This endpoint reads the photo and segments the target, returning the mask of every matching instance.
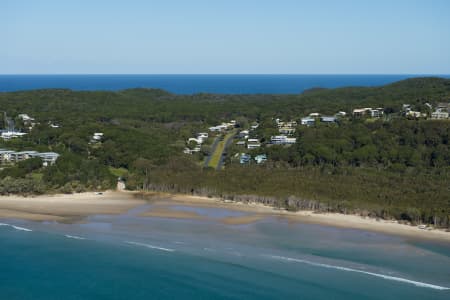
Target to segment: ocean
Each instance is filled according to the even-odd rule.
[[[211,93],[230,94],[297,94],[311,88],[332,88],[352,86],[379,86],[414,77],[421,77],[430,75],[0,75],[0,92],[50,88],[66,88],[76,90],[119,90],[133,88],[159,88],[177,94]],[[440,77],[450,78],[450,75],[432,75]]]
[[[273,216],[247,225],[228,225],[212,221],[138,217],[139,208],[133,212],[115,216],[100,215],[89,217],[85,222],[77,224],[60,224],[52,222],[32,222],[16,220],[0,220],[0,299],[16,300],[31,299],[251,299],[450,299],[450,244],[442,242],[417,240],[354,229],[336,228],[322,225],[295,223]],[[222,209],[201,208],[196,212],[216,217],[231,216],[237,213]]]

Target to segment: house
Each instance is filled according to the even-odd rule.
[[[249,130],[242,130],[242,132],[241,130],[237,136],[238,138],[242,138],[247,139],[249,135]]]
[[[15,152],[15,151],[8,150],[4,149],[0,149],[0,162],[2,163],[11,161],[11,154]]]
[[[47,166],[55,163],[59,156],[59,154],[54,152],[48,152],[40,153],[36,151],[25,151],[17,152],[8,150],[0,149],[0,159],[2,163],[8,162],[15,163],[28,159],[32,158],[37,157],[41,158],[43,162],[43,166]]]
[[[191,154],[200,152],[201,150],[200,146],[196,146],[195,148],[191,149],[186,147],[183,151],[183,153],[187,154]]]
[[[424,113],[422,113],[418,111],[409,110],[405,115],[407,116],[405,117],[412,118],[417,118],[426,117],[426,114]]]
[[[197,139],[201,139],[202,141],[206,140],[209,136],[208,133],[202,132],[203,133],[198,133],[197,135]]]
[[[295,144],[296,142],[296,138],[290,138],[284,135],[281,135],[277,136],[272,136],[271,139],[271,143],[274,144],[278,145],[291,144]]]
[[[436,111],[431,114],[431,119],[448,119],[449,117],[449,113],[445,111],[444,111],[441,109],[437,109]]]
[[[247,148],[250,149],[255,149],[260,147],[261,145],[258,139],[248,139],[247,142]]]
[[[256,130],[259,126],[259,124],[257,123],[252,125],[251,124],[251,129],[254,130]]]
[[[450,103],[441,102],[437,104],[436,110],[444,111],[445,112],[449,112],[450,114]]]
[[[226,130],[227,128],[228,130],[228,125],[224,123],[223,123],[220,125],[214,126],[209,128],[210,131],[213,132],[221,132]]]
[[[250,163],[251,157],[249,154],[241,153],[240,158],[240,164],[246,164]]]
[[[103,138],[104,134],[100,132],[95,132],[97,133],[94,133],[91,139],[91,141],[92,143],[101,142],[101,141]]]
[[[14,152],[10,154],[10,161],[15,162],[19,162],[30,158],[37,157],[39,153],[36,151],[23,151],[19,152]]]
[[[309,126],[313,126],[314,125],[316,120],[313,118],[309,117],[305,117],[301,119],[301,125]]]
[[[280,128],[279,129],[279,133],[284,134],[291,135],[291,134],[295,133],[295,128],[286,127],[282,127]]]
[[[239,141],[235,144],[238,146],[245,146],[246,142],[244,141]]]
[[[258,155],[254,158],[257,164],[259,164],[263,163],[267,161],[267,155],[265,154],[261,154],[259,155]]]
[[[365,116],[368,110],[371,110],[371,108],[360,108],[356,109],[353,109],[353,117],[357,118]]]
[[[370,108],[359,108],[353,110],[353,115],[355,118],[359,118],[368,115],[372,118],[380,118],[384,113],[383,108],[378,108],[374,109]]]
[[[203,142],[203,140],[201,139],[193,138],[189,138],[187,142],[189,145],[189,143],[194,142],[198,144],[202,144]]]
[[[409,104],[403,104],[402,107],[402,111],[405,113],[407,113],[412,110],[412,106]]]
[[[374,118],[378,118],[382,117],[384,113],[383,108],[377,108],[375,109],[371,109],[369,112],[371,117]]]
[[[20,119],[24,122],[30,122],[35,120],[36,119],[32,118],[27,114],[19,114],[18,117]]]
[[[321,122],[328,123],[335,123],[336,121],[336,117],[328,116],[324,116],[320,118]]]
[[[322,115],[320,113],[314,112],[316,113],[311,113],[310,112],[309,117],[314,118],[318,118]]]
[[[9,140],[13,138],[16,138],[21,137],[27,134],[27,133],[20,132],[14,131],[3,131],[1,134],[1,138],[3,138],[5,140]]]
[[[45,152],[41,153],[38,153],[36,156],[41,158],[43,162],[43,166],[46,166],[53,165],[56,161],[60,155],[58,153],[52,152]]]
[[[297,122],[295,121],[283,122],[282,123],[280,119],[276,119],[276,121],[279,131],[279,133],[283,134],[287,134],[289,135],[295,133],[295,130],[297,126]]]

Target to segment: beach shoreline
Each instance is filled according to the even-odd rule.
[[[149,210],[137,215],[141,217],[150,217],[201,220],[212,220],[195,212],[189,212],[178,209],[181,206],[203,208],[213,208],[243,212],[247,214],[242,216],[218,218],[217,221],[227,225],[240,225],[253,223],[271,217],[279,218],[287,222],[315,224],[341,228],[356,229],[412,238],[437,240],[450,242],[450,233],[440,229],[423,230],[418,227],[399,223],[395,221],[377,219],[355,215],[347,215],[336,213],[317,213],[313,211],[299,211],[293,212],[276,208],[259,203],[247,203],[228,201],[223,199],[180,194],[173,194],[152,192],[146,193],[115,191],[109,191],[101,193],[93,193],[42,195],[30,197],[14,196],[0,196],[0,219],[20,219],[39,222],[46,221],[52,221],[64,223],[80,222],[88,216],[105,214],[112,215],[118,215],[123,214],[134,208],[151,203]]]

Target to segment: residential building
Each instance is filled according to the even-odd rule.
[[[258,128],[259,126],[259,124],[257,123],[252,125],[251,124],[251,129],[254,130]]]
[[[254,138],[252,139],[248,139],[247,142],[247,148],[250,149],[255,149],[260,147],[261,145],[259,140]]]
[[[91,143],[94,143],[101,142],[103,138],[104,134],[100,132],[95,132],[97,133],[94,133],[91,139]]]
[[[409,110],[405,115],[410,118],[417,118],[426,117],[426,114],[424,113],[422,113],[418,111]]]
[[[324,116],[320,118],[321,122],[328,123],[336,123],[336,117],[328,116]]]
[[[37,157],[41,158],[43,162],[43,166],[51,165],[55,163],[59,156],[59,154],[54,152],[48,152],[40,153],[36,151],[22,151],[18,152],[9,150],[0,149],[0,159],[1,163],[15,163],[26,160],[32,158]]]
[[[313,118],[309,117],[305,117],[301,119],[301,125],[308,126],[312,126],[315,124],[316,120]]]
[[[431,114],[431,118],[434,119],[448,119],[449,117],[449,113],[445,111],[444,111],[441,109],[437,109],[436,111]]]
[[[14,131],[4,131],[2,132],[1,133],[1,138],[5,140],[9,140],[15,138],[21,137],[27,134],[27,133],[20,132]]]
[[[259,155],[258,155],[254,158],[257,164],[259,164],[263,163],[267,161],[267,155],[265,154],[261,154]]]
[[[368,108],[359,108],[353,110],[353,115],[355,118],[359,118],[367,115],[373,118],[380,118],[384,113],[383,108],[374,108],[376,109]]]
[[[35,120],[36,119],[32,118],[27,114],[19,114],[18,117],[20,119],[24,122],[30,122]]]
[[[240,164],[246,164],[250,163],[251,157],[250,155],[243,153],[241,153],[240,158]]]
[[[371,109],[369,112],[371,117],[374,118],[378,118],[382,117],[384,113],[383,108],[377,108],[375,109]]]
[[[0,162],[2,163],[11,161],[11,154],[15,152],[15,151],[8,150],[4,149],[0,149]]]
[[[271,139],[271,143],[274,144],[280,145],[289,144],[295,144],[296,142],[296,138],[290,138],[285,135],[281,135],[277,136],[272,136]]]
[[[43,165],[46,166],[53,165],[56,161],[60,155],[58,153],[52,152],[45,152],[41,153],[38,153],[37,156],[41,158],[43,162]]]

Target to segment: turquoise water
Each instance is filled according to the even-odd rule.
[[[293,94],[300,93],[307,89],[319,87],[326,88],[333,88],[351,86],[379,86],[412,77],[422,77],[428,75],[0,75],[0,92],[49,88],[67,88],[75,90],[118,90],[130,88],[160,88],[176,94],[211,93],[234,94]],[[439,75],[439,77],[450,78],[450,75]]]
[[[135,212],[117,216],[92,216],[83,224],[38,223],[15,220],[0,220],[4,225],[0,226],[0,299],[291,299],[450,299],[450,245],[446,243],[414,240],[357,230],[298,223],[293,224],[277,218],[271,218],[249,225],[226,225],[216,222],[136,217]],[[201,212],[222,216],[233,212],[207,209]]]

